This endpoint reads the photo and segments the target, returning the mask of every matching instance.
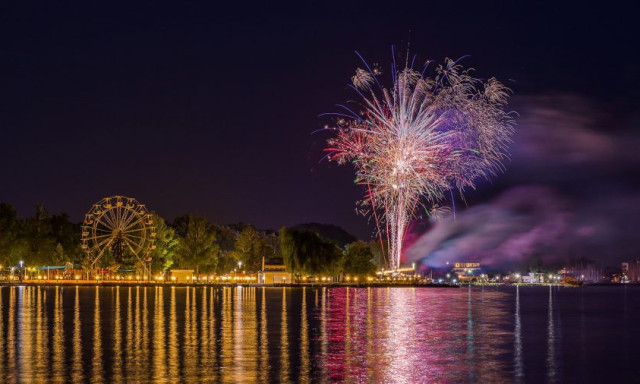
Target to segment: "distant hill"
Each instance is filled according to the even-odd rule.
[[[357,240],[357,238],[342,228],[338,226],[330,224],[312,223],[304,223],[306,224],[301,224],[291,227],[292,229],[317,233],[320,237],[333,242],[342,248],[346,245]]]

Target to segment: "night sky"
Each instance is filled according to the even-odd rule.
[[[23,217],[33,212],[34,203],[42,203],[53,213],[68,212],[77,222],[95,201],[113,194],[133,196],[169,220],[183,213],[196,213],[218,223],[248,222],[264,229],[307,222],[334,223],[361,237],[369,237],[373,227],[353,211],[363,191],[353,183],[352,169],[320,161],[327,135],[310,133],[328,122],[317,116],[354,96],[346,86],[359,62],[354,50],[388,70],[394,43],[403,55],[408,44],[421,61],[470,55],[462,64],[475,68],[478,78],[497,77],[515,91],[512,107],[522,115],[507,172],[469,194],[470,207],[482,208],[502,199],[538,192],[570,203],[563,205],[570,214],[579,215],[581,201],[587,206],[607,195],[611,184],[624,196],[636,196],[638,157],[631,148],[638,135],[639,67],[638,36],[634,11],[612,1],[600,5],[526,2],[489,5],[484,2],[391,2],[381,3],[311,2],[250,4],[241,2],[151,3],[44,2],[38,5],[6,4],[0,5],[0,201],[12,202]],[[638,209],[628,204],[608,215],[633,215]],[[581,217],[576,230],[589,234],[590,217]],[[604,151],[594,150],[593,136],[611,144]],[[557,123],[570,130],[558,141]],[[567,166],[560,154],[577,155]],[[527,143],[546,143],[553,148],[532,147]]]

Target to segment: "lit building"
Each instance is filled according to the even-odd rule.
[[[194,275],[194,270],[181,270],[173,269],[175,270],[171,270],[171,281],[177,283],[186,283],[192,281],[193,281]]]
[[[640,282],[640,259],[629,262],[623,262],[621,266],[621,273],[623,280],[634,283]]]
[[[526,275],[522,275],[522,282],[528,284],[536,284],[543,283],[544,281],[544,273],[538,273],[530,272]]]
[[[263,284],[273,284],[292,283],[292,274],[287,272],[284,264],[281,259],[274,259],[276,260],[271,260],[267,263],[263,264],[263,270],[258,273],[258,283]]]
[[[481,268],[480,263],[468,262],[463,263],[461,262],[455,262],[452,271],[457,276],[457,280],[461,283],[471,283],[479,281],[484,279]]]

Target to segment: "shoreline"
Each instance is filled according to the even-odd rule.
[[[306,287],[315,288],[344,288],[348,287],[357,288],[381,287],[420,288],[460,288],[460,285],[403,283],[392,284],[384,283],[299,283],[287,284],[229,283],[173,283],[143,282],[137,281],[133,282],[121,281],[106,282],[84,281],[81,280],[77,281],[31,281],[15,282],[1,281],[0,286],[38,286],[42,287],[59,286],[67,287],[72,286],[118,287],[120,286],[129,287],[133,286],[140,287],[213,287],[221,288],[232,287],[275,287],[298,288]]]
[[[298,283],[276,284],[242,283],[183,283],[161,282],[121,281],[103,281],[99,282],[86,280],[66,280],[62,281],[0,281],[0,287],[25,286],[32,286],[51,287],[58,286],[67,287],[71,286],[120,287],[118,286],[129,287],[133,286],[140,287],[213,287],[221,288],[232,287],[276,287],[299,288],[305,287],[314,288],[344,288],[348,287],[355,288],[382,288],[387,287],[392,288],[396,287],[401,288],[460,288],[466,286],[490,287],[503,286],[512,286],[535,287],[552,286],[573,288],[584,287],[624,287],[628,286],[639,287],[640,284],[628,283],[629,284],[611,283],[591,283],[579,285],[553,284],[525,284],[521,283],[511,284],[498,284],[494,283],[484,284],[443,284],[421,283],[398,283],[366,282],[356,283],[352,282],[332,283]]]

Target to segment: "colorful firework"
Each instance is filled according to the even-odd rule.
[[[397,70],[395,60],[391,68],[392,86],[386,89],[377,78],[381,71],[376,66],[374,71],[364,61],[366,69],[357,68],[350,87],[362,98],[355,108],[341,104],[342,113],[329,114],[336,117],[336,127],[327,127],[337,133],[328,142],[328,158],[341,164],[352,162],[356,171],[356,183],[367,186],[365,198],[359,204],[362,214],[374,216],[380,234],[387,233],[389,262],[391,269],[399,268],[404,235],[409,221],[422,209],[429,211],[443,199],[446,192],[457,189],[462,197],[465,188],[472,187],[478,178],[488,178],[502,170],[514,124],[511,114],[505,111],[510,90],[494,78],[483,81],[472,77],[469,69],[464,69],[455,61],[446,58],[444,65],[436,66],[434,77],[425,76],[429,61],[419,73],[407,59],[403,70]]]

